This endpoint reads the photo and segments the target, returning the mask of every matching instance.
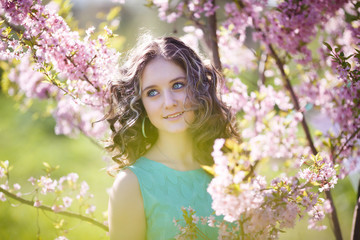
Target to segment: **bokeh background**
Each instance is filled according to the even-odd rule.
[[[27,180],[32,176],[37,177],[44,174],[44,167],[42,163],[46,162],[53,166],[59,165],[61,167],[53,173],[54,178],[73,172],[79,173],[79,181],[86,180],[90,187],[90,191],[95,197],[90,201],[97,207],[95,217],[100,220],[106,218],[107,201],[108,201],[107,189],[111,187],[113,179],[105,170],[110,164],[102,159],[106,153],[83,135],[73,139],[63,136],[57,136],[54,132],[55,121],[46,112],[47,105],[39,101],[28,103],[29,108],[0,92],[0,161],[9,160],[10,164],[14,167],[10,174],[11,183],[21,183],[23,192],[31,187]],[[0,239],[55,239],[59,231],[56,224],[59,218],[55,214],[49,213],[12,201],[0,202]],[[182,26],[187,23],[181,20],[173,24],[168,24],[159,20],[156,9],[152,9],[145,6],[146,0],[128,0],[121,8],[118,34],[115,45],[118,50],[124,53],[134,45],[139,34],[145,31],[149,31],[155,36],[171,35],[182,36]],[[73,7],[72,14],[79,27],[85,29],[91,26],[97,26],[103,17],[115,4],[110,1],[100,0],[72,0]],[[344,239],[350,239],[350,234],[352,219],[352,212],[355,205],[356,193],[353,185],[349,179],[340,180],[333,193],[343,233]],[[71,228],[66,236],[70,239],[108,239],[106,233],[101,229],[79,220],[65,218],[65,223]],[[281,235],[281,239],[334,239],[330,225],[326,231],[318,232],[307,229],[306,217],[294,228]],[[271,169],[269,176],[276,173]]]

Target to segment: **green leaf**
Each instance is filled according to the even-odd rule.
[[[118,17],[121,10],[121,7],[119,6],[115,7],[113,7],[110,11],[106,17],[106,20],[109,21],[113,20],[114,18]]]
[[[316,130],[314,134],[316,135],[314,136],[320,137],[324,134],[320,131],[318,130]]]
[[[332,47],[330,46],[331,45],[326,42],[323,42],[323,43],[328,49],[328,50],[332,51]]]
[[[352,54],[347,57],[345,57],[345,60],[347,60],[353,56],[355,55],[353,54]]]
[[[43,162],[43,165],[47,168],[51,168],[51,167],[47,162]]]
[[[348,23],[350,23],[357,20],[359,18],[357,16],[349,14],[350,13],[345,12],[345,21]]]
[[[150,8],[154,6],[154,4],[152,0],[147,0],[145,4],[143,5]]]

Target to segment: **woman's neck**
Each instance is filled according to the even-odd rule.
[[[183,133],[159,133],[159,138],[153,146],[145,156],[152,160],[160,162],[172,168],[179,170],[190,170],[195,169],[201,166],[193,159],[192,142],[191,135],[185,132]]]

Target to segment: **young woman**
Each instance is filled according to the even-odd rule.
[[[215,138],[225,138],[237,136],[232,124],[229,109],[223,104],[218,95],[217,90],[219,75],[213,68],[205,65],[194,51],[179,40],[171,37],[167,37],[149,41],[142,41],[129,56],[122,69],[122,78],[111,86],[112,108],[109,120],[113,134],[111,150],[117,153],[114,158],[122,169],[117,176],[110,193],[109,208],[110,240],[165,239],[172,239],[180,233],[173,220],[178,220],[181,225],[182,207],[190,207],[196,211],[196,216],[207,217],[214,213],[211,207],[211,197],[206,190],[211,178],[201,167],[201,165],[212,165],[213,161],[211,154]],[[198,223],[199,230],[210,239],[217,239],[217,229]]]

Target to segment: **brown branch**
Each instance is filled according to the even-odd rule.
[[[267,44],[272,56],[275,60],[278,67],[281,73],[281,75],[285,84],[285,88],[290,92],[291,98],[296,110],[298,111],[300,110],[300,106],[296,95],[293,89],[290,81],[289,78],[285,72],[283,63],[275,51],[271,44]],[[342,240],[341,228],[340,227],[339,221],[336,210],[330,191],[325,191],[325,194],[328,200],[330,201],[331,205],[333,212],[332,210],[331,216],[333,224],[333,230],[337,240]],[[314,145],[314,143],[310,133],[308,125],[304,116],[301,122],[308,141],[308,142],[313,154],[317,155],[318,152]]]
[[[80,219],[80,220],[88,222],[108,232],[109,231],[108,226],[105,225],[89,217],[84,216],[80,214],[75,213],[68,211],[62,211],[56,212],[51,209],[51,207],[44,205],[37,207],[34,206],[34,201],[27,200],[17,196],[14,194],[0,187],[0,192],[4,193],[7,196],[19,202],[36,208],[55,213],[56,214],[63,215],[69,217]]]
[[[216,69],[220,72],[222,72],[222,65],[220,59],[219,51],[218,47],[217,34],[216,35],[217,25],[216,12],[213,13],[213,14],[209,16],[208,21],[208,29],[209,33],[210,47],[212,54],[211,53],[212,61]],[[215,7],[215,0],[212,0],[212,3]]]
[[[325,191],[325,194],[327,198],[330,202],[332,210],[331,217],[333,224],[333,231],[335,236],[337,240],[342,240],[342,237],[340,225],[339,223],[337,214],[333,199],[330,191]]]
[[[285,87],[289,92],[291,96],[292,101],[296,110],[300,112],[300,107],[299,103],[292,86],[289,78],[285,72],[283,63],[275,51],[271,44],[268,44],[268,47],[273,58],[274,58],[279,69],[285,85]],[[307,122],[304,116],[301,122],[303,128],[310,147],[314,155],[317,155],[318,152],[314,145]]]
[[[84,72],[80,72],[83,74],[83,77],[85,80],[87,82],[92,86],[98,91],[101,90],[93,84],[88,78],[85,74]],[[74,62],[72,58],[73,54],[72,56],[67,56],[66,54],[66,59],[67,59],[72,63],[75,68],[77,68],[77,66],[75,62]],[[92,58],[91,61],[96,57],[96,56]]]
[[[42,67],[41,69],[43,69],[43,72],[42,73],[47,77],[51,84],[55,86],[66,94],[70,96],[74,99],[75,99],[77,98],[68,91],[52,80],[51,76],[47,73],[45,68]]]
[[[354,211],[352,227],[352,231],[351,240],[360,240],[360,204],[360,181],[359,179],[358,188],[357,201],[355,206]]]

